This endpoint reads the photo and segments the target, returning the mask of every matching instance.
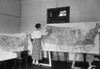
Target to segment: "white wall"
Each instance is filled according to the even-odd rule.
[[[95,21],[100,21],[99,17],[100,18],[99,14],[100,16],[100,0],[81,0],[81,21],[87,22],[90,21],[94,22]]]
[[[21,16],[20,11],[21,11],[20,8],[20,1],[18,0],[0,0],[0,33],[15,33],[20,32],[21,28],[21,24],[20,19],[21,19],[20,14]]]
[[[21,14],[22,12],[21,17],[21,32],[26,32],[31,34],[34,29],[34,27],[35,23],[39,22],[43,24],[46,24],[47,16],[47,12],[46,12],[48,8],[53,8],[57,7],[70,6],[70,22],[91,22],[100,21],[100,0],[22,0],[21,3]],[[63,55],[65,54],[63,53],[53,53],[53,55],[56,55],[54,56],[53,56],[55,60],[60,58],[60,60],[64,60],[66,59]],[[54,57],[57,56],[60,55],[57,59],[57,57]]]
[[[21,31],[24,32],[32,33],[30,32],[32,32],[34,28],[33,28],[35,23],[39,22],[43,24],[46,24],[47,20],[47,16],[46,14],[47,8],[53,8],[57,7],[70,6],[70,22],[89,22],[100,21],[100,15],[99,17],[100,13],[100,6],[99,8],[100,4],[100,1],[98,0],[22,0],[21,3],[21,7],[22,5],[21,10],[21,14],[22,12],[21,17],[22,15],[21,20],[21,25],[22,23],[21,27]]]
[[[25,0],[27,1],[22,1],[21,4],[21,14],[22,12],[21,17],[21,31],[24,32],[33,33],[31,32],[35,29],[34,28],[35,23],[39,22],[43,24],[46,24],[46,9],[48,8],[55,7],[56,6],[54,0],[40,0],[42,1],[38,0]]]

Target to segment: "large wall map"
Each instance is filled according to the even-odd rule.
[[[3,51],[10,52],[19,51],[19,52],[23,50],[25,48],[27,48],[28,44],[28,39],[26,35],[27,34],[0,34],[0,49]]]
[[[54,24],[48,25],[47,30],[49,30],[49,32],[50,32],[47,36],[43,37],[42,41],[45,47],[48,45],[45,46],[45,44],[51,45],[50,44],[54,46],[57,45],[55,46],[59,46],[55,48],[57,49],[57,48],[69,50],[70,48],[70,53],[72,50],[72,52],[76,51],[77,52],[81,52],[83,51],[88,52],[96,46],[95,43],[95,37],[99,34],[98,30],[100,29],[100,25],[99,25],[100,23],[98,22],[94,22],[96,23],[90,22],[92,23],[75,23],[61,24],[56,25],[58,24],[56,24],[52,25]]]

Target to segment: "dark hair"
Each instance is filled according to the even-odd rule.
[[[39,23],[38,22],[35,26],[36,30],[37,29],[41,28],[41,24]]]

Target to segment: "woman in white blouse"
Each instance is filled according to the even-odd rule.
[[[45,32],[45,34],[42,30],[40,22],[39,24],[38,22],[35,26],[35,32],[34,30],[31,37],[33,40],[32,45],[33,43],[32,54],[33,64],[39,65],[38,64],[40,63],[37,61],[42,59],[42,50],[41,41],[42,35],[47,35],[49,33]]]

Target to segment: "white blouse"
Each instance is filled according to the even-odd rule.
[[[37,38],[41,38],[42,34],[41,35],[41,31],[35,31],[32,33],[32,37],[30,38],[34,39]]]
[[[47,30],[44,28],[38,31],[38,30],[33,31],[31,38],[33,39],[37,38],[41,38],[43,34],[44,35],[47,35],[49,33],[45,31]]]

